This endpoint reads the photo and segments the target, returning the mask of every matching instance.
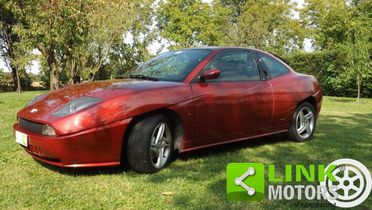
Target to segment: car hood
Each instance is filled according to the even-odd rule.
[[[186,83],[178,82],[155,81],[128,79],[122,80],[114,80],[91,82],[69,86],[50,93],[44,98],[36,103],[25,108],[18,112],[17,116],[36,122],[50,124],[61,119],[62,117],[54,116],[53,113],[60,109],[71,100],[81,97],[93,97],[102,99],[99,106],[94,106],[87,109],[91,109],[89,115],[101,113],[101,116],[97,117],[103,123],[108,123],[124,117],[117,114],[125,111],[126,115],[138,107],[148,106],[146,107],[153,107],[152,104],[159,106],[165,106],[186,100],[192,96],[184,93],[191,90]],[[112,116],[114,112],[116,118],[105,116],[109,114]],[[72,118],[72,116],[68,116],[67,118]],[[79,117],[84,118],[81,114]],[[105,108],[105,112],[101,111]]]
[[[122,80],[112,80],[92,82],[85,83],[74,85],[68,86],[59,90],[53,92],[48,95],[47,99],[57,99],[64,103],[83,96],[100,98],[104,100],[119,96],[123,94],[132,93],[136,93],[152,89],[166,88],[170,88],[179,86],[183,83],[160,81],[141,80],[127,79]]]

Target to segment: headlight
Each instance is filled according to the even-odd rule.
[[[48,125],[43,125],[42,128],[42,135],[53,136],[57,135],[56,134],[54,129],[52,129],[54,128]]]
[[[28,106],[29,106],[36,103],[37,102],[41,100],[47,96],[49,94],[42,94],[40,95],[39,95],[33,98],[27,105]]]
[[[82,98],[78,98],[71,101],[62,108],[56,112],[53,113],[54,116],[60,116],[58,117],[66,116],[72,114],[89,107],[98,103],[102,100],[98,98],[86,97],[80,97]]]

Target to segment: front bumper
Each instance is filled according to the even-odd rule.
[[[28,135],[28,147],[24,147],[25,150],[36,159],[45,163],[61,167],[89,167],[112,166],[118,165],[120,164],[123,141],[125,131],[131,119],[126,119],[126,120],[115,122],[114,123],[91,129],[69,135],[57,136],[45,136],[31,132],[20,127],[17,123],[13,125],[13,129],[19,131]]]

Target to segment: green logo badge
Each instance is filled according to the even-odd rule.
[[[240,201],[259,200],[263,200],[265,196],[264,193],[265,184],[264,169],[264,165],[260,163],[229,163],[227,166],[227,196],[228,200],[233,201]]]

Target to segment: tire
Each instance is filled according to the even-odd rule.
[[[298,105],[292,119],[288,133],[289,138],[293,141],[302,142],[310,140],[313,136],[315,130],[316,124],[316,113],[315,109],[310,103],[306,102],[302,102],[302,103]]]
[[[170,162],[173,150],[173,139],[172,130],[169,121],[165,116],[161,115],[153,115],[140,120],[140,121],[135,124],[131,131],[129,135],[127,147],[127,157],[129,165],[134,171],[141,173],[154,173],[166,167]],[[164,134],[160,136],[162,132]]]

